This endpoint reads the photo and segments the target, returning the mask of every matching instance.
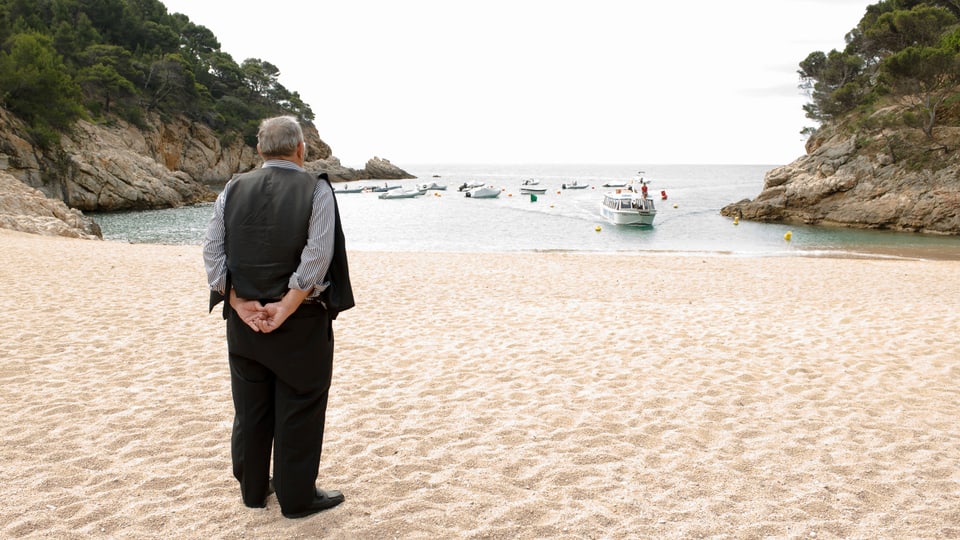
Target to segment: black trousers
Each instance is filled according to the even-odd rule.
[[[227,318],[228,348],[235,416],[231,444],[233,472],[240,484],[244,505],[263,508],[269,480],[271,449],[273,454],[273,481],[279,503],[284,513],[294,513],[307,509],[314,497],[322,446],[326,410],[332,372],[333,348],[332,325],[321,306],[303,305],[277,330],[269,334],[253,332],[231,311]]]

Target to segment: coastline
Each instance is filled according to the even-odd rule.
[[[692,254],[498,253],[350,252],[358,305],[334,322],[337,350],[319,485],[343,490],[348,500],[339,508],[302,520],[284,520],[272,496],[263,511],[244,508],[229,470],[229,436],[232,417],[223,325],[218,313],[209,314],[199,246],[86,241],[0,231],[0,274],[8,292],[0,301],[7,318],[0,344],[0,431],[4,440],[0,468],[10,495],[0,514],[0,535],[14,537],[343,537],[592,538],[734,536],[829,537],[947,537],[960,535],[960,513],[957,509],[960,414],[960,314],[947,299],[960,298],[960,262],[949,260],[787,256],[733,257]]]

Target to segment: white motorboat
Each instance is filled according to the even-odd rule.
[[[412,189],[408,190],[402,189],[392,189],[382,193],[377,197],[380,199],[392,199],[413,198],[424,194],[425,193],[417,189]]]
[[[417,184],[417,188],[421,191],[436,190],[446,190],[448,187],[444,184],[439,184],[435,182],[428,182],[424,183]]]
[[[494,187],[484,186],[475,187],[466,191],[465,196],[471,198],[496,198],[500,195],[501,191],[500,189]]]
[[[334,188],[334,192],[337,194],[346,193],[361,193],[366,189],[362,186],[358,185],[356,186],[347,187],[339,188]]]
[[[647,197],[642,193],[638,193],[625,189],[618,189],[611,192],[605,192],[601,207],[601,215],[610,223],[620,225],[652,226],[656,213],[653,199]]]
[[[520,194],[544,194],[547,188],[534,185],[523,185],[520,189]]]
[[[568,183],[562,183],[562,189],[584,189],[590,186],[587,184],[579,184],[577,180],[572,181],[574,182]]]
[[[532,178],[528,178],[530,179],[524,179],[521,184],[521,186],[534,186],[539,185],[539,180]]]
[[[365,186],[363,189],[364,192],[369,193],[381,193],[397,189],[401,189],[402,186],[397,184],[393,185],[389,185],[385,182],[382,186],[377,185]]]
[[[473,182],[465,182],[457,188],[459,192],[465,192],[475,188],[482,187],[485,185],[483,182],[475,181]]]
[[[602,185],[602,187],[611,188],[622,188],[626,186],[628,182],[624,181],[610,181],[612,182],[607,182]]]

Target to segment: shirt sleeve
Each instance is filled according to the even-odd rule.
[[[225,294],[226,271],[226,255],[224,247],[225,239],[224,211],[225,205],[225,195],[229,186],[229,182],[215,200],[213,214],[209,222],[203,246],[203,252],[204,264],[210,289],[221,294]]]
[[[308,298],[314,298],[324,291],[328,285],[325,279],[334,251],[335,205],[333,193],[326,181],[319,180],[313,196],[313,204],[309,227],[307,243],[302,252],[300,263],[296,271],[291,275],[288,285],[290,289],[307,290],[314,288]]]

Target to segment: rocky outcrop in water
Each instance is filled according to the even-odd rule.
[[[305,163],[305,169],[316,172],[327,172],[331,182],[341,182],[359,180],[382,179],[388,180],[397,179],[410,179],[417,178],[382,158],[375,157],[368,161],[364,169],[360,170],[352,169],[342,166],[338,158],[331,157]]]
[[[721,215],[759,221],[843,226],[857,228],[884,229],[956,235],[960,233],[960,163],[956,150],[960,145],[960,128],[939,128],[933,140],[927,139],[915,129],[903,128],[898,131],[851,131],[827,126],[808,141],[806,155],[785,166],[771,170],[766,174],[762,191],[755,199],[736,202],[723,208]]]

